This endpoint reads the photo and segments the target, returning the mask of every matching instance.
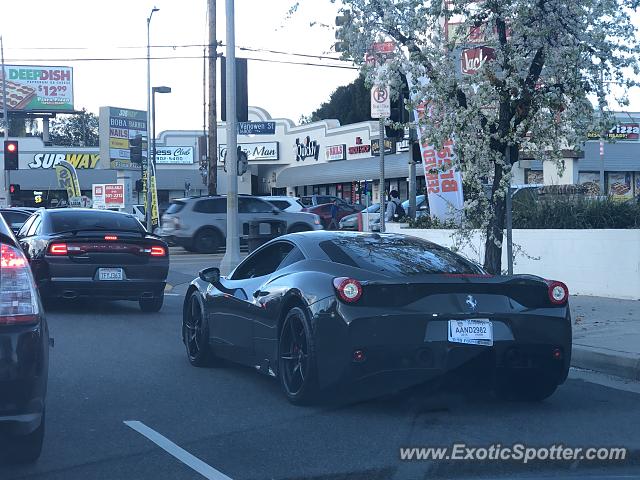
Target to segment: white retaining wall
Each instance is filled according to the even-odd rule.
[[[633,299],[640,299],[640,229],[615,230],[611,229],[593,230],[562,230],[513,230],[513,239],[515,256],[514,273],[531,273],[545,278],[564,281],[572,294],[589,295]],[[446,247],[457,246],[451,230],[405,229],[405,225],[390,223],[386,225],[386,232],[397,232],[423,238]],[[459,253],[479,263],[483,262],[484,244],[480,232],[476,232],[467,245],[458,245]],[[503,270],[507,269],[506,234],[502,252],[502,262]]]

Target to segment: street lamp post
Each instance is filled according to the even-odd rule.
[[[152,232],[151,201],[151,194],[150,167],[149,163],[151,156],[150,129],[150,125],[151,121],[150,117],[151,103],[151,68],[150,45],[150,25],[153,13],[160,10],[154,6],[147,18],[147,127],[146,131],[147,135],[147,153],[146,162],[147,166],[146,171],[146,201],[147,207],[145,212],[147,231]],[[143,164],[145,161],[143,158]]]
[[[227,275],[240,263],[238,213],[237,140],[236,84],[235,31],[234,0],[226,0],[226,23],[227,51],[226,74],[226,110],[227,114],[226,127],[227,152],[226,156],[227,176],[227,218],[226,251],[220,265],[221,274]]]

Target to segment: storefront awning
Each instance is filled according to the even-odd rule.
[[[375,179],[380,177],[380,164],[379,157],[371,157],[363,159],[311,164],[288,167],[279,172],[276,177],[276,184],[277,188],[310,185],[330,184]],[[387,179],[408,177],[410,153],[402,153],[385,156],[385,175]],[[416,167],[417,176],[421,174],[421,164]]]

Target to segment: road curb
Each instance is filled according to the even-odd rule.
[[[571,366],[595,371],[624,378],[636,380],[640,380],[640,354],[636,354],[581,345],[574,344],[572,348],[572,355]]]

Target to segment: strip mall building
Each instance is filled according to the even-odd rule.
[[[239,180],[239,193],[294,195],[325,194],[336,195],[350,201],[364,203],[365,191],[374,203],[379,197],[379,143],[377,122],[365,122],[341,126],[337,120],[327,120],[298,126],[288,119],[272,119],[264,109],[252,107],[249,113],[249,121],[275,121],[276,127],[274,135],[238,135],[238,143],[248,155],[249,169]],[[58,160],[66,159],[76,166],[83,193],[89,196],[93,183],[115,183],[124,173],[110,168],[108,160],[100,159],[99,148],[54,147],[45,145],[40,138],[20,138],[19,170],[9,172],[7,183],[20,185],[20,192],[12,196],[12,204],[35,205],[35,197],[39,194],[47,205],[67,196],[58,186],[54,166]],[[200,160],[203,154],[198,147],[203,131],[164,131],[159,135],[157,143],[157,185],[161,207],[174,198],[207,193],[200,167]],[[619,115],[619,122],[610,135],[617,142],[604,144],[605,180],[608,192],[630,197],[640,195],[640,141],[638,133],[639,113]],[[534,159],[522,160],[514,166],[514,184],[531,183],[561,184],[566,183],[598,183],[600,156],[600,142],[596,139],[585,143],[583,155],[566,158],[563,176],[558,175],[555,165],[548,165]],[[399,142],[385,142],[385,192],[397,188],[402,198],[407,198],[409,167],[411,151],[407,140]],[[218,157],[223,158],[226,147],[225,124],[220,124],[218,132]],[[218,192],[226,192],[226,175],[221,164],[218,170]],[[424,177],[420,164],[416,170],[418,194],[424,192]],[[126,171],[133,185],[140,176],[139,171]],[[128,191],[134,200],[138,194]]]

